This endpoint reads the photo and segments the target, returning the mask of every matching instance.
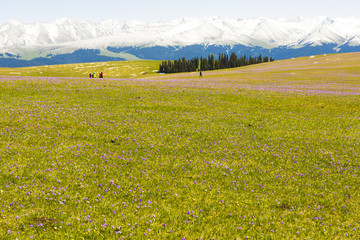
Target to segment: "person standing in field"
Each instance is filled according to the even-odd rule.
[[[202,79],[202,71],[200,71],[200,76]]]
[[[93,78],[96,78],[96,73],[94,71],[93,75]]]
[[[100,72],[99,77],[99,78],[103,78],[103,72]]]
[[[92,73],[89,73],[89,77],[92,78]]]

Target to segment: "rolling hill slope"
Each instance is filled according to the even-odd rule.
[[[193,73],[173,74],[147,78],[156,81],[162,81],[175,84],[178,82],[184,82],[190,87],[194,85],[205,88],[212,88],[216,86],[222,86],[228,88],[278,91],[284,92],[323,93],[343,95],[360,95],[360,53],[347,53],[343,54],[319,55],[278,61],[231,69],[211,71],[203,72],[203,78],[199,78],[198,73]]]
[[[360,72],[360,52],[355,53],[332,54],[330,55],[325,54],[277,61],[237,68],[204,72],[204,77],[217,79],[221,76],[228,80],[245,81],[251,81],[255,79],[262,79],[258,76],[266,76],[260,81],[274,84],[269,79],[278,77],[280,82],[282,78],[277,75],[303,77],[305,73],[312,74],[318,73],[318,79],[324,79],[333,78],[341,74],[348,75],[359,76]],[[88,78],[90,72],[104,72],[104,78],[136,78],[155,79],[159,80],[166,79],[177,79],[198,78],[198,73],[185,73],[161,75],[157,73],[161,61],[139,60],[135,61],[102,62],[58,65],[32,67],[18,68],[0,68],[0,75],[17,76],[31,76],[54,77],[81,77]],[[341,81],[341,77],[339,77],[338,81]],[[313,79],[313,76],[309,78]]]
[[[53,65],[39,66],[35,67],[13,68],[0,68],[0,75],[21,76],[31,76],[54,77],[89,77],[89,73],[97,72],[95,73],[103,72],[105,78],[136,78],[156,74],[159,67],[160,61],[149,61],[143,60],[141,61],[128,61],[106,62],[84,63],[75,64]]]

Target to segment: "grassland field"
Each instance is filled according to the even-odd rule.
[[[0,68],[0,75],[15,76],[28,76],[51,77],[79,77],[88,78],[90,73],[97,73],[97,77],[100,72],[103,72],[105,78],[139,78],[147,76],[154,76],[158,74],[159,66],[161,63],[161,61],[145,60],[140,61],[127,61],[109,62],[87,63],[74,64],[52,65],[40,66],[34,67],[12,68]]]
[[[330,239],[360,239],[360,141],[360,53],[343,54],[314,56],[273,62],[233,69],[204,72],[201,79],[197,73],[158,75],[153,71],[159,66],[154,62],[101,63],[19,69],[0,69],[0,239]],[[105,79],[88,79],[86,72],[103,71]],[[84,75],[72,75],[81,65]],[[142,67],[133,72],[123,71],[137,65]],[[114,68],[114,74],[104,67]],[[139,74],[147,69],[150,74]]]

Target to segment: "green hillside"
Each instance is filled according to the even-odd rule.
[[[176,76],[183,77],[197,77],[197,73],[190,73],[170,74],[160,76],[157,72],[162,61],[148,60],[135,60],[133,61],[99,62],[91,63],[66,64],[62,65],[52,65],[18,68],[0,68],[0,75],[11,76],[32,76],[55,77],[89,77],[89,73],[97,72],[95,73],[104,72],[104,78],[140,78],[149,77],[172,78]],[[338,54],[310,56],[293,59],[277,61],[269,63],[257,64],[249,66],[232,69],[228,69],[211,71],[206,71],[206,76],[217,76],[225,74],[226,76],[231,78],[231,75],[236,78],[240,75],[246,78],[246,73],[250,73],[249,78],[251,79],[254,73],[262,73],[266,74],[270,72],[288,72],[301,71],[301,72],[317,70],[328,71],[332,69],[343,69],[340,71],[358,72],[358,61],[360,60],[359,53],[348,53],[346,54]]]
[[[20,68],[0,68],[0,75],[25,76],[32,76],[55,77],[88,77],[90,72],[97,72],[95,73],[103,72],[105,78],[139,78],[139,77],[156,75],[161,61],[154,61],[141,60],[137,61],[128,61],[108,62],[86,63],[73,64],[57,65],[41,66]]]

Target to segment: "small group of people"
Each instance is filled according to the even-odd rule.
[[[92,73],[90,73],[89,76],[91,78],[96,78],[97,74],[96,76],[96,72]],[[100,72],[99,74],[99,78],[103,78],[103,72]]]

